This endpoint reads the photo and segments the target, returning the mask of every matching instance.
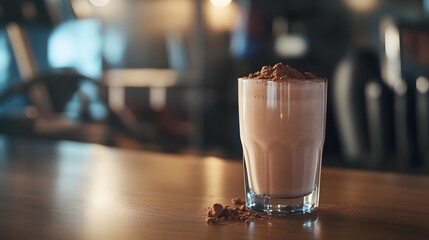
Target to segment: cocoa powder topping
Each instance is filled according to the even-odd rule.
[[[288,65],[285,65],[281,63],[278,63],[273,66],[263,66],[261,70],[254,73],[249,74],[245,79],[261,79],[277,81],[282,80],[306,80],[323,79],[319,77],[318,77],[313,74],[308,72],[302,73]]]

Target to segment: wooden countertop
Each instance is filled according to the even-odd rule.
[[[429,239],[429,177],[323,167],[322,173],[320,207],[318,211],[309,215],[286,217],[273,217],[268,220],[249,223],[231,223],[223,225],[207,225],[204,216],[208,206],[216,202],[229,204],[232,197],[243,197],[243,178],[241,161],[226,160],[212,157],[201,157],[121,150],[95,145],[63,141],[57,142],[37,140],[10,139],[0,136],[0,239]]]

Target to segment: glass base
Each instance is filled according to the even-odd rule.
[[[288,198],[276,197],[272,197],[268,195],[258,195],[252,191],[246,186],[246,207],[251,210],[257,212],[263,212],[269,215],[283,216],[290,215],[298,215],[303,214],[310,213],[317,209],[319,203],[318,199],[319,192],[317,187],[309,194],[304,196]]]

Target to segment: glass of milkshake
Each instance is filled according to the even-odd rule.
[[[271,215],[286,215],[310,213],[319,206],[320,172],[325,135],[327,88],[327,79],[315,76],[310,73],[301,73],[287,65],[279,63],[272,67],[264,66],[261,70],[246,77],[238,79],[240,137],[243,148],[246,203],[247,208],[259,212],[264,212]]]

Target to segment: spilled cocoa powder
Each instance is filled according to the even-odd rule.
[[[206,222],[209,224],[222,224],[228,222],[243,222],[248,223],[252,221],[259,220],[266,220],[268,219],[266,215],[258,213],[251,211],[246,208],[244,200],[240,198],[233,198],[231,201],[234,206],[223,206],[222,204],[216,203],[211,207],[209,207],[206,216]]]
[[[309,72],[302,73],[288,65],[284,65],[283,63],[278,63],[273,66],[263,66],[261,70],[250,74],[246,77],[242,77],[245,79],[260,79],[276,81],[285,80],[315,80],[317,79],[326,80],[315,75]]]

